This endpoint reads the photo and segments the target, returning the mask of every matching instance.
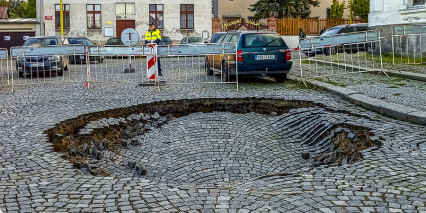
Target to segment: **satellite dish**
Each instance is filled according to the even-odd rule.
[[[137,31],[135,29],[131,28],[126,28],[121,34],[121,40],[123,44],[130,46],[136,45],[139,41],[139,35]]]

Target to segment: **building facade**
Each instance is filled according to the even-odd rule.
[[[133,28],[137,30],[141,38],[143,38],[150,22],[155,23],[157,28],[161,30],[163,34],[169,36],[174,40],[179,40],[186,35],[201,35],[203,31],[207,31],[211,34],[212,26],[212,4],[211,0],[136,0],[131,1],[125,0],[105,0],[101,1],[81,0],[63,0],[64,26],[64,32],[65,36],[84,36],[101,43],[112,37],[120,37],[122,31],[127,28]],[[60,6],[58,0],[37,0],[37,18],[40,23],[40,35],[60,35]]]
[[[426,23],[426,0],[370,0],[369,26],[381,26],[399,24]]]
[[[370,26],[379,31],[384,38],[382,41],[384,52],[392,52],[392,48],[405,51],[406,49],[410,52],[426,52],[426,34],[422,34],[421,38],[417,36],[411,37],[403,37],[404,41],[399,45],[393,47],[392,43],[393,25],[402,25],[421,24],[426,26],[426,0],[370,0],[369,26]],[[420,49],[419,47],[424,47]]]

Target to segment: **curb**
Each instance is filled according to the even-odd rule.
[[[338,96],[345,100],[369,110],[388,116],[395,118],[399,120],[406,121],[417,124],[426,125],[426,112],[415,109],[410,107],[404,106],[399,104],[391,103],[378,99],[367,96],[357,91],[333,85],[315,80],[305,80],[309,83],[323,88],[330,93]],[[288,76],[288,80],[300,81],[300,78],[292,76]]]
[[[397,77],[426,82],[426,74],[416,73],[407,72],[403,71],[399,71],[383,69],[384,72],[390,76]],[[374,73],[381,72],[381,70],[376,68],[377,69],[369,69],[367,68],[354,65],[343,64],[334,62],[325,61],[312,59],[307,59],[313,62],[316,62],[323,65],[332,65],[354,69],[354,71],[366,71],[366,73]]]

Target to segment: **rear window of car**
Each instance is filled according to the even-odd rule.
[[[224,34],[221,33],[219,34],[215,34],[212,36],[211,43],[213,43],[217,42],[217,40]]]
[[[244,35],[243,40],[243,46],[246,47],[283,47],[287,48],[287,47],[280,35],[274,34],[266,34],[257,33],[253,34],[248,34]]]
[[[55,45],[59,45],[59,43],[57,39],[55,38],[29,38],[24,44],[24,46],[44,46]]]
[[[163,37],[162,40],[162,41],[167,42],[171,42],[172,41],[171,38],[167,37]]]
[[[201,37],[189,37],[188,39],[188,43],[192,43],[203,42],[203,38]]]
[[[361,27],[356,27],[357,32],[361,32],[369,30],[368,29],[368,27],[366,26],[359,26]]]

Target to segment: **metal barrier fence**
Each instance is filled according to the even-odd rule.
[[[238,85],[238,69],[236,65],[236,44],[181,45],[175,46],[159,46],[150,44],[139,46],[94,46],[86,47],[82,45],[26,47],[12,47],[11,52],[11,58],[2,69],[6,68],[5,76],[9,76],[12,87],[18,85],[25,85],[55,83],[86,83],[86,88],[92,83],[136,83],[158,85],[164,82],[168,84],[224,83],[233,83]],[[10,57],[5,56],[6,60]]]
[[[383,63],[380,32],[368,31],[359,33],[343,34],[328,36],[314,37],[307,39],[301,40],[298,48],[292,51],[292,54],[298,54],[299,61],[297,63],[300,67],[300,72],[299,77],[303,79],[312,78],[319,78],[337,75],[365,72],[380,71],[386,74],[383,70]]]
[[[393,25],[393,31],[391,36],[392,42],[392,48],[393,64],[395,64],[398,59],[402,62],[409,64],[423,64],[423,44],[422,37],[426,35],[426,25]]]
[[[0,49],[0,85],[6,84],[8,85],[10,84],[9,67],[9,61],[8,50],[4,48]]]

